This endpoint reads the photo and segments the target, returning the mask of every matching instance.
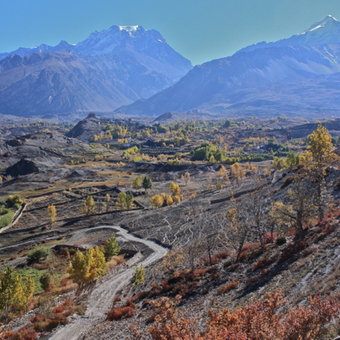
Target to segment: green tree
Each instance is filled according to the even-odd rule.
[[[152,186],[152,182],[151,177],[147,175],[147,176],[144,177],[143,182],[142,184],[144,189],[146,190],[151,188]]]
[[[27,255],[27,262],[28,264],[32,264],[40,262],[43,259],[48,258],[46,257],[50,254],[50,250],[46,248],[38,248],[34,250]]]
[[[145,280],[145,270],[143,265],[141,264],[137,266],[136,265],[135,273],[133,277],[133,281],[134,285],[138,285],[142,284]]]
[[[106,243],[105,247],[104,248],[104,254],[107,261],[113,256],[119,255],[121,249],[117,240],[116,237],[115,233],[113,233]]]
[[[47,272],[42,275],[39,280],[42,288],[45,291],[49,291],[51,289],[52,285],[52,278],[51,274]]]

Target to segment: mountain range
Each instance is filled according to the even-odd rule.
[[[168,45],[160,33],[154,30],[147,30],[140,26],[113,26],[105,30],[93,33],[86,39],[76,44],[62,41],[54,47],[44,44],[34,48],[20,48],[12,52],[0,54],[0,113],[22,116],[59,117],[63,119],[82,116],[90,112],[111,114],[116,113],[138,116],[157,116],[169,112],[181,117],[216,117],[244,115],[272,116],[277,115],[318,117],[340,117],[340,22],[330,15],[299,34],[274,42],[263,42],[243,48],[231,56],[210,61],[192,68],[191,63]]]
[[[0,54],[0,113],[24,116],[40,116],[57,115],[66,116],[93,111],[98,112],[111,112],[119,106],[130,103],[140,98],[146,98],[173,84],[191,69],[191,63],[170,47],[160,33],[154,30],[147,30],[140,26],[113,26],[106,30],[92,33],[87,39],[76,44],[70,44],[63,40],[57,46],[51,46],[44,44],[34,48],[20,48],[12,52]]]
[[[211,61],[195,67],[177,83],[146,100],[142,99],[130,105],[119,108],[117,112],[125,112],[135,115],[158,115],[168,112],[205,113],[217,115],[262,115],[266,116],[277,115],[303,115],[319,117],[326,116],[340,117],[340,22],[330,15],[323,20],[313,25],[303,33],[275,42],[262,42],[242,49],[231,56]]]

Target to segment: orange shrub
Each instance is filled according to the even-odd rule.
[[[283,262],[289,259],[295,255],[297,253],[303,250],[307,247],[308,247],[308,243],[304,241],[299,241],[299,242],[292,244],[291,244],[284,249],[279,260],[279,262]]]
[[[254,264],[253,269],[255,272],[258,269],[268,266],[276,261],[276,257],[274,256],[268,258],[264,256],[264,257],[261,258]]]
[[[67,324],[67,317],[72,314],[78,311],[78,307],[76,307],[74,301],[70,300],[65,300],[63,303],[53,309],[51,315],[39,314],[37,315],[31,320],[33,324],[34,329],[39,332],[49,332],[60,325],[64,325]]]
[[[7,340],[34,340],[38,339],[37,333],[36,333],[34,329],[25,327],[17,331],[8,331],[1,334],[0,335],[0,339]]]
[[[274,242],[277,238],[278,236],[277,232],[272,232],[274,233],[267,232],[269,233],[265,233],[263,237],[264,243],[266,244]]]
[[[208,268],[203,268],[199,269],[196,269],[192,271],[192,272],[187,275],[187,278],[191,280],[198,280],[205,276],[207,274],[208,270]]]
[[[245,243],[243,247],[240,255],[239,258],[240,261],[245,260],[249,260],[254,258],[261,254],[263,251],[260,245],[260,243]]]
[[[124,306],[126,307],[116,307],[111,309],[108,313],[108,320],[112,321],[116,320],[119,320],[129,318],[135,315],[135,309],[129,306]]]
[[[246,284],[249,285],[250,285],[258,281],[258,277],[250,277],[246,280]]]
[[[69,278],[65,278],[60,281],[60,285],[64,287],[69,285],[73,284],[73,280]]]
[[[212,311],[208,313],[208,320],[202,330],[199,318],[188,318],[175,307],[180,303],[178,298],[174,301],[167,298],[163,298],[155,301],[152,304],[156,309],[155,313],[154,324],[147,329],[153,340],[178,339],[213,340],[221,339],[236,340],[269,340],[273,339],[280,340],[290,340],[301,339],[308,340],[319,339],[323,333],[323,327],[328,324],[331,320],[339,315],[339,299],[334,297],[319,297],[310,299],[309,305],[302,307],[291,307],[286,314],[280,308],[285,301],[279,293],[270,293],[263,299],[233,310],[227,309],[220,311]]]
[[[225,294],[229,292],[234,289],[235,289],[239,286],[239,282],[237,281],[232,281],[227,284],[228,285],[223,286],[218,289],[218,294]]]
[[[209,257],[205,256],[203,260],[204,264],[207,265],[220,263],[222,260],[227,258],[231,256],[232,254],[232,253],[229,249],[225,249],[216,253],[211,256],[211,260]],[[211,263],[210,264],[210,259],[211,261]]]

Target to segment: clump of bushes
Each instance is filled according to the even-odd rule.
[[[17,331],[7,331],[1,334],[1,339],[6,340],[34,340],[38,339],[38,335],[36,331],[33,328],[29,327],[24,327]]]
[[[152,326],[147,329],[152,339],[224,339],[260,339],[267,340],[275,338],[279,340],[292,339],[319,339],[324,338],[326,325],[339,314],[339,302],[337,298],[333,297],[320,297],[310,298],[309,304],[305,306],[292,306],[285,312],[281,308],[285,301],[279,293],[271,293],[261,300],[256,300],[249,304],[232,310],[227,308],[219,311],[210,311],[207,316],[207,320],[203,326],[197,318],[190,318],[181,311],[175,307],[180,303],[180,297],[174,301],[168,298],[163,298],[153,301],[152,305],[155,309],[156,316]]]
[[[38,263],[43,259],[47,258],[50,253],[51,253],[50,249],[44,248],[37,248],[27,255],[27,264],[30,265],[36,263]]]
[[[38,332],[49,332],[60,325],[66,325],[68,322],[67,317],[73,314],[81,312],[80,306],[76,306],[73,300],[65,300],[63,303],[53,309],[50,313],[44,314],[38,314],[31,320],[33,324],[34,329]]]
[[[107,315],[108,320],[112,321],[126,319],[131,317],[135,315],[136,312],[134,304],[129,306],[115,307],[111,309],[108,313],[108,317]]]

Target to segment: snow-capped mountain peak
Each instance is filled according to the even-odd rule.
[[[340,23],[335,17],[331,15],[327,15],[323,20],[313,25],[306,31],[301,34],[306,34],[306,33],[315,31],[321,29],[329,27],[333,25],[334,24],[340,24]]]
[[[251,45],[242,49],[235,54],[242,52],[251,52],[258,49],[272,47],[295,46],[322,46],[327,45],[340,44],[340,22],[335,17],[331,15],[327,15],[323,20],[314,24],[309,28],[302,33],[291,36],[291,37],[274,42],[261,42],[257,44]]]
[[[134,32],[138,30],[141,26],[137,25],[129,25],[131,26],[127,25],[129,26],[118,26],[120,30],[121,31]]]

